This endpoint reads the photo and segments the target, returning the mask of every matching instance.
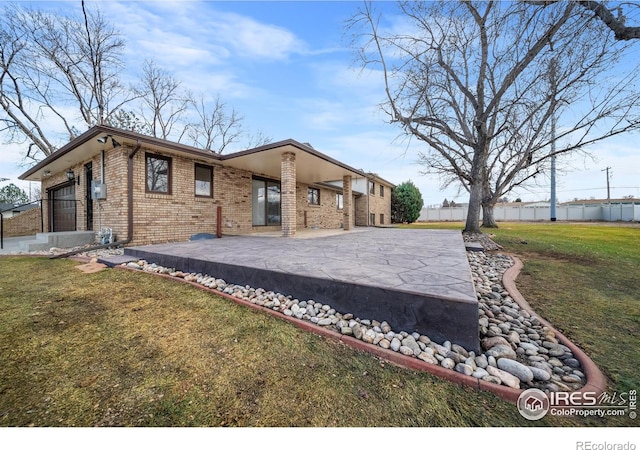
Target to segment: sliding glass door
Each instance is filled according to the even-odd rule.
[[[281,225],[281,195],[280,182],[276,181],[259,178],[252,178],[252,220],[253,226]]]

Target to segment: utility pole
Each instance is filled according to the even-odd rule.
[[[609,171],[611,168],[612,167],[607,167],[604,169],[600,171],[606,171],[607,190],[607,202],[610,203],[610,176]]]
[[[550,210],[550,220],[555,223],[556,219],[556,158],[555,153],[556,149],[555,140],[556,124],[555,111],[551,118],[551,131],[552,135],[551,150],[552,154],[551,159],[551,172],[550,179],[551,187]]]
[[[556,154],[555,156],[556,148],[556,115],[555,110],[556,106],[556,102],[555,98],[556,94],[556,64],[555,55],[553,55],[550,61],[550,68],[551,86],[553,98],[551,108],[551,166],[550,181],[551,187],[550,210],[550,220],[554,223],[556,220]],[[553,46],[550,50],[553,51]]]

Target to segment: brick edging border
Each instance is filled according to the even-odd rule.
[[[520,272],[523,267],[522,261],[514,255],[510,254],[510,256],[514,262],[513,266],[506,270],[503,276],[503,286],[518,305],[523,309],[536,316],[540,321],[544,325],[553,331],[559,342],[569,348],[580,363],[584,371],[586,378],[586,385],[576,392],[595,392],[599,395],[607,390],[607,379],[597,366],[581,349],[555,328],[548,321],[536,314],[529,304],[518,290],[516,286],[515,281]]]

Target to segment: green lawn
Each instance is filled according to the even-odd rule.
[[[549,416],[535,423],[521,417],[514,406],[493,395],[458,386],[430,375],[394,366],[369,355],[298,329],[287,322],[241,306],[188,285],[142,273],[114,269],[86,275],[75,268],[76,261],[25,257],[2,257],[0,267],[0,426],[336,426],[340,427],[495,426],[634,426],[629,419],[563,418]],[[504,224],[496,233],[496,241],[523,257],[526,266],[520,280],[523,294],[536,309],[587,351],[611,379],[611,390],[637,388],[640,380],[635,366],[638,360],[638,290],[631,281],[637,271],[639,228],[595,227],[575,228],[571,225]]]

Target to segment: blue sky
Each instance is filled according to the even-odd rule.
[[[419,144],[407,145],[397,139],[400,130],[386,122],[377,105],[385,99],[380,74],[360,71],[347,37],[345,22],[362,3],[346,1],[228,1],[224,2],[102,1],[99,6],[121,31],[127,42],[126,61],[129,80],[133,82],[144,59],[153,59],[161,67],[169,70],[190,90],[219,96],[245,116],[244,125],[251,131],[261,130],[275,141],[290,138],[310,143],[318,150],[357,168],[376,173],[395,184],[411,179],[421,191],[425,205],[440,204],[445,198],[465,203],[467,196],[453,188],[442,191],[436,175],[423,176],[416,161]],[[640,196],[640,137],[637,133],[598,144],[589,150],[596,159],[572,159],[569,172],[558,175],[558,200],[563,201],[579,198],[606,198],[606,176],[602,169],[611,167],[611,197],[630,195]],[[18,181],[16,177],[26,169],[20,166],[20,146],[4,146],[0,156],[0,178],[8,178],[28,191],[28,183]],[[549,183],[541,179],[541,184],[509,195],[513,200],[518,196],[525,201],[545,200],[549,197]],[[40,2],[32,5],[64,11],[80,11],[80,1],[67,2]],[[379,7],[390,9],[391,4],[378,2]]]

